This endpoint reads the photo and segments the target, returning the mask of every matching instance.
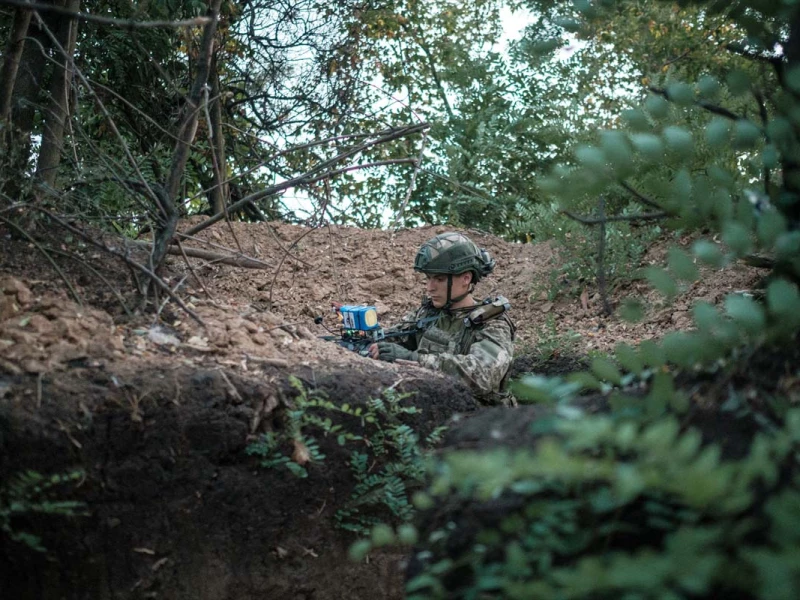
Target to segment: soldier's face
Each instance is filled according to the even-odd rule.
[[[448,276],[440,274],[426,274],[426,294],[430,299],[435,308],[440,308],[444,306],[447,301],[447,288]],[[468,272],[458,275],[453,275],[452,289],[450,294],[451,298],[457,298],[468,291],[472,275]]]

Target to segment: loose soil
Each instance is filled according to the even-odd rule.
[[[138,314],[132,275],[118,262],[90,246],[40,236],[50,258],[33,245],[0,233],[0,482],[27,468],[49,474],[80,469],[86,474],[69,496],[87,503],[88,516],[13,521],[15,529],[40,533],[49,552],[40,556],[0,535],[0,597],[18,598],[333,599],[402,598],[403,555],[374,552],[369,563],[350,563],[345,553],[354,536],[333,527],[333,515],[351,495],[354,482],[345,456],[332,439],[320,440],[328,459],[308,466],[309,478],[300,480],[282,469],[263,469],[244,450],[262,432],[279,428],[296,392],[289,384],[290,374],[339,404],[359,405],[388,387],[415,395],[403,401],[420,409],[408,422],[424,432],[441,424],[470,423],[465,432],[493,413],[510,429],[522,420],[509,411],[483,411],[460,382],[411,366],[375,362],[318,338],[327,332],[314,317],[335,328],[330,302],[376,305],[383,325],[389,325],[420,302],[423,279],[410,268],[418,245],[446,228],[430,227],[392,232],[330,226],[313,229],[278,223],[218,225],[182,242],[185,248],[221,252],[226,248],[260,261],[261,268],[243,268],[205,259],[170,256],[165,279],[203,325],[172,302],[160,304],[157,317]],[[510,243],[478,231],[465,232],[497,259],[498,270],[478,286],[477,297],[503,293],[511,302],[520,351],[511,372],[564,373],[581,367],[588,351],[609,351],[620,341],[636,342],[689,326],[691,305],[700,298],[716,304],[730,291],[751,289],[760,273],[742,266],[707,271],[669,308],[640,282],[612,291],[612,304],[633,293],[654,302],[643,320],[635,324],[600,315],[601,299],[590,284],[550,300],[546,283],[559,258],[551,245]],[[663,262],[666,240],[652,247],[644,262]],[[143,248],[131,247],[130,256],[144,261]],[[555,352],[536,354],[545,341]],[[199,220],[183,223],[184,232]],[[105,240],[120,249],[121,240]]]

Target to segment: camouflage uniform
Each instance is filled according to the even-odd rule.
[[[409,330],[409,336],[396,338],[400,342],[378,342],[378,359],[385,360],[409,359],[417,361],[421,366],[459,377],[468,385],[479,400],[488,404],[513,404],[512,397],[504,390],[505,379],[512,360],[515,328],[505,311],[509,306],[503,297],[488,304],[451,309],[470,297],[476,283],[493,271],[495,263],[486,250],[480,248],[465,235],[457,232],[448,232],[436,236],[422,244],[415,258],[414,270],[433,276],[442,275],[447,277],[447,294],[445,302],[437,309],[429,299],[418,309],[405,317],[396,330]],[[468,290],[452,298],[453,276],[468,272],[473,274]]]
[[[476,326],[466,324],[466,317],[471,309],[451,310],[437,309],[427,302],[417,310],[407,314],[396,329],[416,329],[418,321],[439,316],[424,326],[424,330],[400,339],[404,347],[418,352],[418,361],[421,366],[458,377],[470,387],[478,400],[486,404],[512,405],[513,397],[505,391],[505,379],[513,357],[515,326],[506,313]]]

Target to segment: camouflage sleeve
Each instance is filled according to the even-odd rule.
[[[504,319],[495,319],[486,323],[484,327],[475,332],[475,340],[470,346],[467,354],[421,354],[418,359],[420,365],[433,370],[438,370],[459,377],[469,385],[478,396],[487,399],[498,392],[502,381],[512,362],[514,345],[511,325]]]
[[[423,310],[419,308],[412,311],[407,312],[397,323],[387,330],[391,332],[410,331],[407,336],[394,337],[391,341],[400,345],[410,350],[416,350],[417,346],[417,336],[412,332],[416,330],[416,325],[422,311]]]

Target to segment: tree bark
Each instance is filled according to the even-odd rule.
[[[169,244],[177,228],[178,217],[177,204],[191,143],[195,139],[203,92],[209,77],[216,29],[222,0],[210,0],[209,15],[212,19],[210,23],[206,25],[201,43],[197,66],[197,72],[185,107],[184,114],[177,136],[178,140],[174,149],[171,167],[164,187],[165,191],[160,203],[161,219],[155,236],[150,268],[153,273],[159,268],[166,255]]]
[[[3,61],[2,72],[0,76],[0,122],[7,124],[11,117],[12,95],[25,43],[25,39],[31,19],[31,10],[17,9],[15,12],[14,21]]]
[[[227,169],[225,147],[225,140],[222,128],[222,99],[220,95],[219,75],[217,69],[217,58],[215,52],[211,67],[211,89],[210,98],[214,100],[209,108],[211,121],[209,125],[212,136],[212,146],[214,171],[213,188],[210,195],[212,214],[223,212],[229,199],[229,187],[227,181]]]
[[[50,188],[54,187],[57,170],[61,160],[65,125],[69,112],[69,95],[73,70],[73,57],[76,45],[78,22],[67,17],[61,17],[58,30],[53,32],[66,52],[66,56],[56,56],[57,65],[54,69],[50,82],[50,96],[43,114],[44,118],[41,147],[37,166],[36,177],[38,183]],[[73,12],[79,12],[80,0],[67,0],[66,8]]]

